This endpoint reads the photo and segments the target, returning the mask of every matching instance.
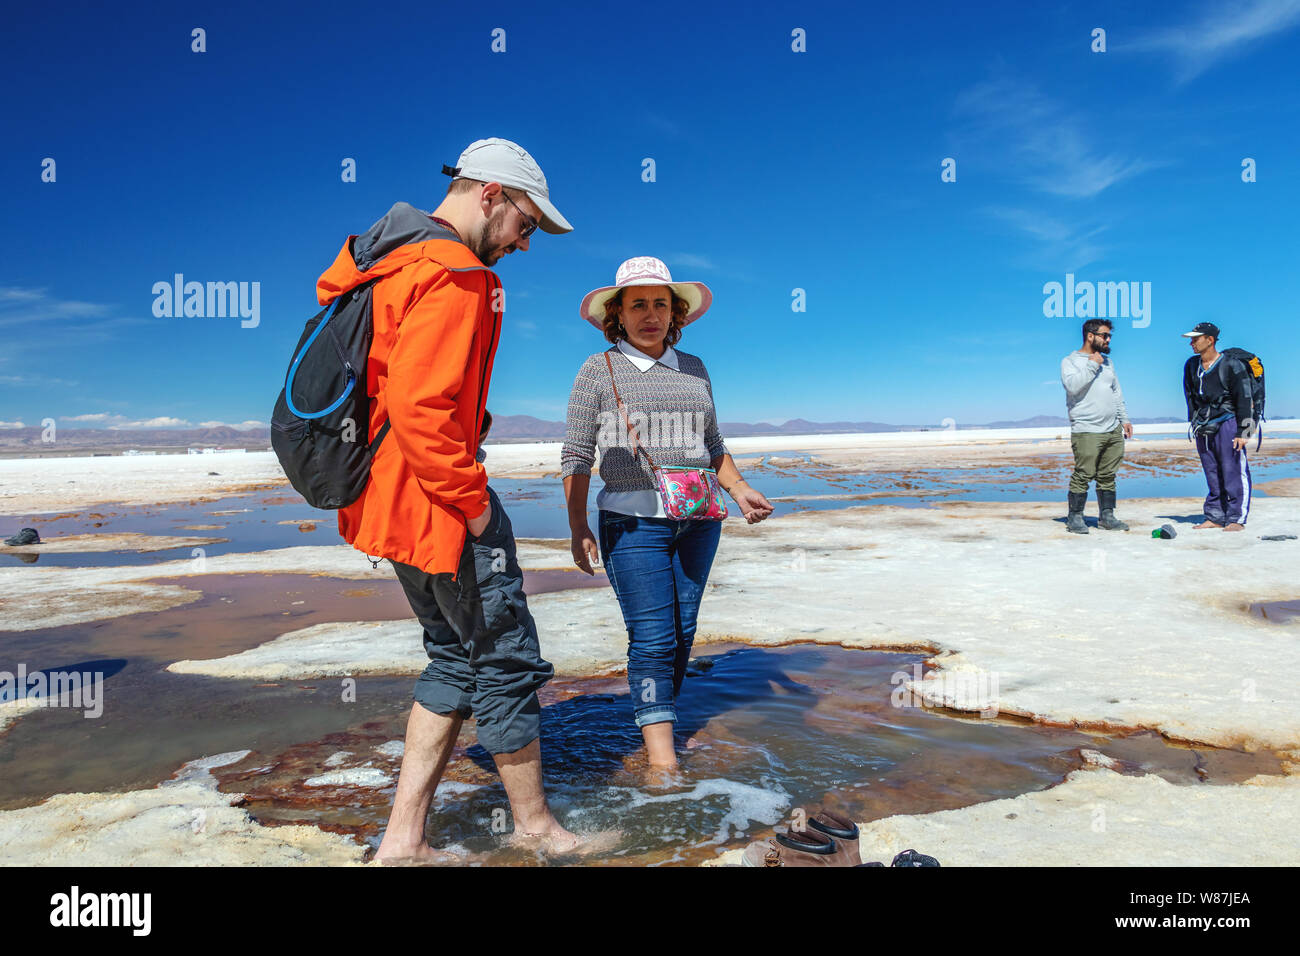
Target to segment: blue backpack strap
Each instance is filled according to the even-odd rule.
[[[286,405],[292,414],[302,419],[312,420],[322,418],[337,409],[347,398],[355,386],[357,377],[354,369],[345,362],[348,378],[347,384],[339,397],[322,410],[314,412],[307,412],[299,409],[294,403],[292,397],[292,383],[298,367],[310,348],[325,329],[330,319],[336,315],[340,304],[347,293],[336,298],[325,317],[317,326],[292,361],[286,377],[285,392]],[[373,284],[378,279],[373,279],[349,291],[354,296],[359,294]]]

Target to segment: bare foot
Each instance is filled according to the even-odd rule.
[[[1221,526],[1214,522],[1207,519],[1207,520],[1193,527],[1195,529],[1220,528]]]
[[[615,847],[622,837],[621,831],[613,830],[584,834],[575,834],[565,829],[556,820],[549,829],[540,833],[514,832],[507,841],[510,845],[539,851],[548,856],[583,856],[607,851]]]
[[[384,839],[371,862],[387,865],[409,866],[416,865],[449,864],[460,864],[464,862],[464,858],[448,851],[435,850],[426,843],[415,845],[402,846]]]
[[[1240,531],[1244,530],[1244,526],[1239,523],[1234,522],[1227,525],[1222,529],[1225,531]]]
[[[645,768],[643,780],[644,786],[650,789],[667,789],[682,785],[683,780],[678,764],[664,766],[651,764]]]

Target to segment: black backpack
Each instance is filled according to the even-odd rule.
[[[1257,432],[1264,419],[1265,391],[1265,374],[1262,360],[1256,355],[1244,349],[1235,347],[1222,351],[1225,359],[1235,360],[1245,371],[1250,385],[1254,411],[1253,416]],[[1219,373],[1221,382],[1226,390],[1231,390],[1231,384],[1227,378],[1226,362],[1220,365]]]
[[[378,277],[349,290],[307,322],[294,353],[271,419],[271,445],[292,485],[313,508],[337,510],[357,500],[366,485],[373,456],[388,431],[390,422],[385,422],[372,443],[368,443],[370,410],[366,373],[373,332],[371,306],[372,288]]]
[[[1242,369],[1249,382],[1253,408],[1252,417],[1255,424],[1255,434],[1259,436],[1257,442],[1257,450],[1262,439],[1262,430],[1260,426],[1265,419],[1265,373],[1262,361],[1257,355],[1241,348],[1234,347],[1223,350],[1221,354],[1224,360],[1219,362],[1218,374],[1225,392],[1233,393],[1233,384],[1229,378],[1229,370],[1233,365]],[[1190,414],[1191,402],[1190,396],[1196,389],[1196,366],[1199,362],[1199,356],[1193,355],[1186,361],[1184,375],[1184,387]]]

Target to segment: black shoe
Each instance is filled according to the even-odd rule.
[[[11,546],[20,546],[40,543],[39,535],[35,528],[23,528],[20,532],[5,539],[5,544]]]
[[[1070,492],[1068,496],[1068,507],[1067,530],[1072,533],[1087,534],[1089,530],[1084,520],[1083,514],[1087,499],[1086,491],[1082,493]]]
[[[1098,527],[1107,530],[1120,530],[1125,531],[1129,530],[1129,525],[1115,517],[1114,510],[1116,502],[1116,491],[1105,491],[1098,489],[1097,493],[1100,515],[1098,522]]]
[[[919,853],[913,849],[907,849],[896,856],[891,863],[891,867],[939,867],[940,863],[934,857]]]

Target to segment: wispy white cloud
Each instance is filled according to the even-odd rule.
[[[107,315],[112,308],[106,304],[54,298],[48,295],[45,289],[36,289],[9,287],[0,287],[0,326],[24,325],[62,320],[72,318],[93,318]]]
[[[5,385],[19,387],[49,386],[72,387],[77,387],[80,383],[74,380],[70,380],[53,377],[26,375],[19,374],[17,375],[0,375],[0,385]]]
[[[652,112],[647,112],[643,114],[643,125],[657,132],[673,137],[680,137],[684,134],[680,124],[660,114]]]
[[[10,422],[0,421],[0,429],[19,429],[27,427],[23,421],[16,421]]]
[[[1014,207],[985,207],[984,213],[1024,235],[1040,241],[1041,245],[1034,259],[1034,265],[1052,268],[1080,269],[1101,259],[1106,251],[1096,240],[1106,229],[1106,225],[1096,225],[1091,222],[1067,222],[1038,211]]]
[[[706,256],[685,252],[675,252],[665,261],[671,270],[680,268],[695,269],[706,271],[717,271],[718,267],[714,261]]]
[[[982,82],[958,94],[954,112],[968,124],[958,135],[974,143],[988,156],[990,151],[1006,150],[1008,165],[1021,170],[1025,184],[1041,192],[1074,199],[1094,197],[1111,186],[1167,163],[1099,151],[1094,144],[1107,139],[1090,134],[1076,109],[1069,109],[1042,93],[1031,83],[1002,78]]]
[[[196,423],[172,416],[161,416],[145,419],[137,419],[118,413],[98,412],[67,416],[59,416],[58,421],[62,424],[75,422],[91,426],[103,426],[111,430],[150,428],[218,428],[223,427],[241,430],[264,429],[270,427],[267,422],[256,420],[247,420],[236,423],[213,420]]]
[[[1202,7],[1198,19],[1193,22],[1163,29],[1127,42],[1120,38],[1113,47],[1116,51],[1165,52],[1174,58],[1179,82],[1186,82],[1222,61],[1238,55],[1260,41],[1300,26],[1300,0],[1238,0],[1226,3],[1221,1]]]
[[[194,427],[192,423],[186,420],[168,416],[160,416],[151,419],[127,421],[109,425],[109,429],[158,428]]]

